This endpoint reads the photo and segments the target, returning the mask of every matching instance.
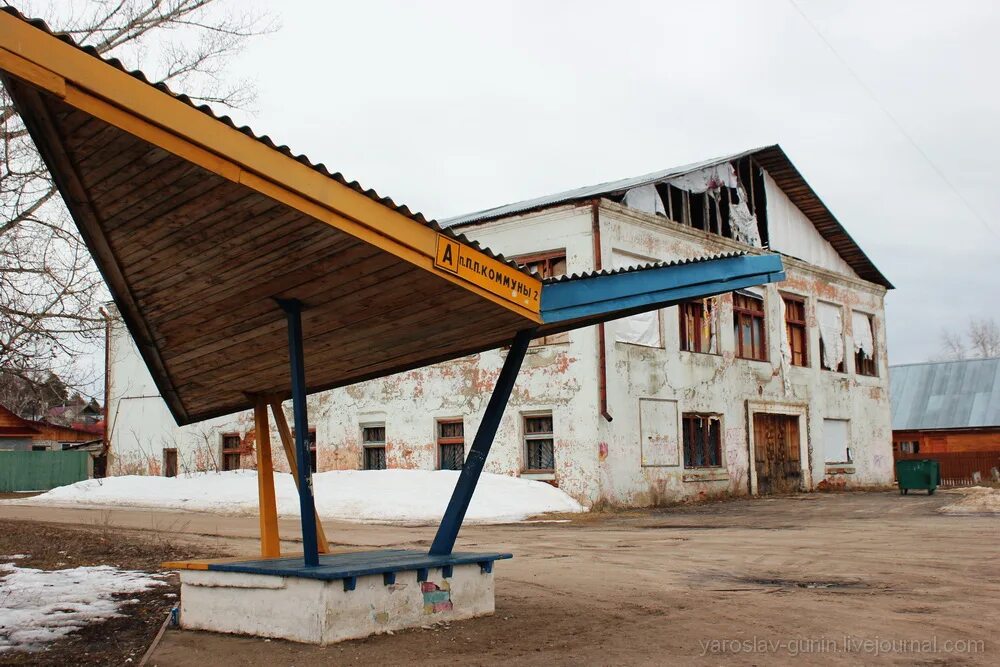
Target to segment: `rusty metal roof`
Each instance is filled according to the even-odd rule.
[[[789,198],[813,223],[822,236],[829,242],[860,277],[891,289],[892,285],[876,267],[803,177],[779,145],[775,144],[621,180],[612,181],[491,208],[443,220],[440,224],[449,228],[489,221],[559,205],[601,197],[617,196],[632,188],[655,183],[720,164],[750,157],[765,169]]]
[[[1000,427],[1000,358],[987,358],[956,361],[909,364],[890,367],[890,389],[893,430],[920,430],[965,428]]]

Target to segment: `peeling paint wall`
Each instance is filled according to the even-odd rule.
[[[751,492],[751,411],[762,410],[799,414],[804,438],[804,488],[851,488],[891,483],[892,464],[883,300],[885,289],[851,275],[786,258],[787,281],[764,288],[769,363],[735,358],[731,295],[720,296],[718,312],[719,355],[679,351],[678,307],[658,311],[661,347],[616,342],[615,323],[609,323],[606,342],[610,423],[601,417],[598,390],[599,365],[597,327],[571,331],[566,342],[530,348],[487,463],[486,471],[517,475],[525,468],[522,415],[551,410],[554,430],[555,471],[551,481],[584,503],[603,501],[637,505]],[[506,354],[499,350],[310,396],[309,421],[317,430],[319,470],[362,468],[361,428],[363,424],[385,423],[387,464],[394,468],[437,468],[436,420],[463,418],[467,451]],[[238,432],[246,438],[253,425],[250,412],[181,428],[173,423],[123,325],[114,330],[110,422],[113,455],[122,463],[114,471],[153,473],[165,447],[177,447],[181,471],[211,468],[212,458],[220,456],[222,432]],[[611,267],[617,254],[664,261],[735,250],[760,251],[731,240],[604,200],[599,204],[602,266]],[[565,205],[461,230],[507,257],[565,249],[568,274],[595,269],[591,205]],[[724,467],[684,469],[680,416],[689,412],[720,414]],[[780,290],[806,297],[810,369],[782,365]],[[819,370],[819,337],[815,311],[817,299],[844,305],[846,373]],[[878,378],[855,374],[850,312],[853,308],[874,315]],[[647,456],[655,465],[643,465],[640,400],[672,401],[659,407],[665,426],[656,433],[656,442],[677,450],[666,466],[664,457]],[[849,420],[853,465],[826,466],[822,442],[824,419]],[[276,469],[287,470],[276,432],[272,437]]]

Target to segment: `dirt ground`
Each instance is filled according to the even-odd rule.
[[[280,641],[176,630],[168,630],[149,663],[161,666],[383,664],[542,665],[785,664],[789,663],[947,665],[997,664],[1000,647],[994,631],[1000,622],[1000,516],[946,516],[936,510],[956,497],[875,493],[820,495],[733,501],[657,510],[585,516],[568,522],[466,527],[459,548],[511,551],[515,559],[497,563],[495,616],[319,647]],[[177,539],[210,540],[217,549],[250,555],[255,552],[256,519],[127,511],[105,513],[105,523],[135,529],[154,524],[168,526]],[[325,531],[338,547],[426,547],[434,529],[329,523]],[[38,520],[59,512],[63,521],[93,521],[93,511],[0,506],[0,518]],[[283,535],[295,535],[295,522],[282,522]]]

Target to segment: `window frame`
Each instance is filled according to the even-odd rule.
[[[863,311],[856,310],[852,310],[852,339],[854,335],[853,328],[853,316],[855,313],[865,316],[868,320],[872,335],[872,356],[868,359],[863,350],[857,349],[854,354],[855,374],[867,377],[879,377],[878,372],[878,361],[877,359],[875,318],[874,314]]]
[[[242,469],[242,455],[244,452],[242,438],[238,432],[225,432],[220,434],[221,462],[222,471],[238,470]],[[237,463],[236,468],[228,467],[227,462],[227,456],[231,457],[235,455]],[[235,438],[237,442],[237,447],[227,447],[226,442],[227,438]]]
[[[522,466],[522,473],[531,474],[555,474],[555,441],[554,434],[555,428],[554,417],[552,411],[535,411],[521,414],[522,448],[523,461]],[[529,450],[530,442],[548,440],[552,442],[552,468],[531,468],[527,465],[530,459]],[[551,431],[529,433],[527,426],[529,419],[548,418],[551,424]]]
[[[824,351],[826,343],[824,341],[821,326],[819,333],[819,339],[818,358],[820,370],[831,373],[847,374],[847,368],[846,340],[845,333],[846,326],[845,309],[844,305],[830,301],[818,300],[816,304],[817,314],[817,319],[819,319],[818,312],[821,304],[831,306],[840,310],[841,320],[841,328],[840,332],[841,344],[844,351],[839,367],[835,369],[827,368],[824,364]]]
[[[788,340],[791,361],[791,365],[803,368],[810,368],[811,355],[809,353],[809,333],[807,307],[808,303],[807,297],[792,293],[782,292],[778,294],[784,302],[786,335]],[[795,350],[792,344],[793,338],[792,333],[794,327],[802,331],[802,363],[795,363]],[[802,319],[790,319],[789,315],[790,309],[788,304],[793,303],[801,306],[802,314]]]
[[[724,456],[723,437],[723,415],[718,413],[704,412],[682,412],[681,417],[681,442],[683,470],[722,470],[727,468]],[[704,422],[701,431],[703,435],[702,443],[703,447],[707,442],[707,438],[712,432],[711,425],[713,420],[718,424],[717,433],[718,441],[713,443],[718,463],[714,465],[696,465],[689,462],[689,451],[693,454],[694,449],[689,449],[688,442],[687,427],[689,422],[693,422],[700,419]],[[704,460],[710,460],[706,450],[703,456]]]
[[[465,447],[464,418],[439,418],[435,420],[435,431],[437,450],[437,469],[442,470],[461,470],[462,467],[456,468],[444,468],[443,463],[442,448],[446,446],[462,445],[462,459],[463,467],[466,455]],[[459,423],[462,427],[462,434],[460,437],[454,436],[443,436],[441,427],[444,425],[453,425]]]
[[[737,358],[753,361],[768,362],[769,358],[767,328],[767,304],[766,297],[733,292],[732,296],[733,302],[734,350]],[[761,357],[749,356],[745,354],[744,342],[742,337],[743,327],[743,318],[748,318],[751,324],[750,333],[750,346],[752,355],[753,341],[753,324],[755,319],[760,319],[760,332],[761,338],[760,345]],[[760,301],[760,310],[754,310],[738,304],[740,298]]]
[[[531,272],[529,265],[542,264],[544,270],[534,273],[542,280],[568,274],[568,262],[566,248],[545,251],[512,256],[509,259],[517,263]],[[563,344],[569,343],[569,331],[534,338],[530,343],[528,347],[536,347],[544,345]],[[557,275],[554,271],[554,266],[560,259],[563,263],[563,273]]]
[[[719,303],[717,297],[705,297],[705,298],[686,301],[678,305],[679,341],[679,347],[680,351],[699,354],[720,355],[719,336]],[[702,327],[701,323],[706,320],[703,315],[705,311],[705,304],[711,300],[715,305],[709,309],[710,313],[709,318],[714,321],[716,340],[715,351],[698,349],[691,349],[691,347],[701,347],[702,341],[701,336],[695,336],[694,345],[689,348],[688,334],[686,325],[686,311],[688,307],[701,305],[700,311],[694,314],[695,323],[693,328],[697,331]],[[711,345],[711,336],[708,344]],[[710,332],[712,327],[710,323]]]
[[[386,443],[387,435],[385,421],[381,422],[368,422],[360,424],[362,451],[362,455],[361,470],[383,470],[388,469],[387,452],[387,447]],[[382,453],[381,460],[384,467],[368,467],[369,458],[368,451],[373,449],[381,449]],[[382,428],[382,440],[366,440],[366,431],[369,429],[377,429]]]

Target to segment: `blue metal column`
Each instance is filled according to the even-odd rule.
[[[298,462],[297,471],[305,567],[319,565],[315,505],[311,480],[310,454],[307,443],[308,425],[301,317],[302,304],[297,300],[278,300],[279,304],[286,314],[293,403],[293,416],[296,457]]]
[[[518,332],[510,348],[470,450],[467,456],[452,496],[429,552],[432,555],[450,555],[497,431],[529,344],[534,334],[534,329]]]

